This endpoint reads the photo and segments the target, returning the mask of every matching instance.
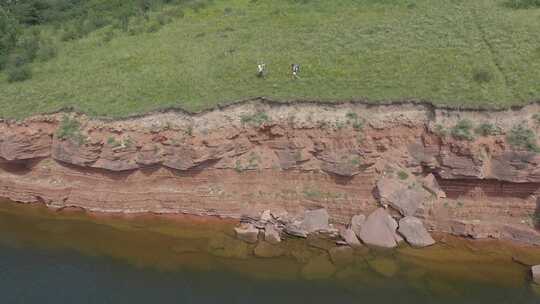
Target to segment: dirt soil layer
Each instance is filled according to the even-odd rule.
[[[92,211],[135,213],[180,213],[228,217],[257,216],[264,210],[282,211],[295,218],[308,209],[326,207],[334,224],[347,224],[353,215],[370,212],[381,205],[376,183],[383,178],[393,178],[398,182],[407,181],[409,187],[422,187],[433,192],[430,197],[421,201],[415,213],[430,230],[477,238],[500,238],[540,245],[540,232],[535,227],[540,217],[540,154],[536,151],[539,105],[501,111],[458,110],[438,109],[426,104],[372,105],[353,103],[329,105],[310,103],[285,104],[256,100],[196,114],[173,111],[116,121],[93,119],[75,113],[61,113],[32,117],[22,121],[0,121],[0,197],[20,202],[43,203],[54,208],[77,207]],[[509,140],[518,127],[529,133],[528,144],[519,146]]]

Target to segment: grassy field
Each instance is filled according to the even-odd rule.
[[[108,27],[100,29],[81,39],[63,42],[59,39],[60,33],[44,26],[42,30],[57,40],[58,54],[53,60],[32,63],[33,77],[27,81],[9,83],[5,74],[0,74],[0,117],[23,117],[31,114],[52,111],[68,106],[90,114],[117,117],[173,106],[196,111],[221,103],[258,96],[280,99],[344,100],[365,98],[374,101],[415,98],[428,100],[441,105],[476,107],[502,107],[521,104],[540,99],[540,8],[514,9],[505,5],[506,0],[328,0],[217,0],[199,10],[189,9],[155,32],[144,31],[135,35]],[[257,61],[265,61],[269,72],[265,80],[255,77]],[[301,78],[293,81],[288,73],[291,62],[302,64]],[[175,6],[164,8],[173,11]]]

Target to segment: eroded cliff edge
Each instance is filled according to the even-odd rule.
[[[381,205],[377,182],[386,179],[392,189],[404,184],[408,187],[429,190],[431,177],[443,190],[423,198],[413,197],[414,213],[430,230],[480,238],[490,237],[508,239],[540,245],[540,233],[536,227],[540,211],[540,154],[537,150],[540,106],[530,105],[523,108],[503,111],[490,111],[437,109],[425,104],[373,105],[350,103],[327,105],[312,103],[285,104],[260,101],[251,101],[197,114],[177,112],[159,113],[118,121],[91,119],[83,115],[61,113],[32,117],[22,121],[0,121],[0,197],[20,202],[40,202],[55,208],[74,207],[103,212],[125,212],[184,213],[230,217],[255,216],[268,209],[285,211],[291,216],[300,216],[307,209],[326,208],[334,223],[348,223],[353,215],[370,212]]]

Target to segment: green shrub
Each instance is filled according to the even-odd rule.
[[[53,41],[50,39],[41,39],[39,47],[36,54],[36,59],[42,61],[46,61],[56,57],[57,53],[57,48]]]
[[[491,123],[481,123],[476,129],[475,127],[475,132],[477,135],[484,136],[498,135],[501,134],[501,130],[498,127]]]
[[[107,144],[112,147],[115,148],[120,146],[123,144],[119,141],[118,141],[113,137],[109,137],[107,140]]]
[[[506,5],[512,8],[519,9],[537,8],[540,7],[540,0],[507,0]]]
[[[17,53],[11,55],[8,60],[5,71],[7,75],[7,79],[9,83],[23,81],[31,78],[32,74],[31,67],[27,64],[29,63],[28,59],[25,54]]]
[[[25,57],[25,59],[28,63],[35,59],[40,46],[40,35],[38,31],[31,31],[21,36],[17,43],[17,49],[19,54]]]
[[[268,115],[264,112],[260,111],[256,113],[251,115],[243,115],[241,116],[241,120],[242,124],[249,124],[259,126],[266,122],[270,121],[270,119]]]
[[[540,113],[537,113],[532,116],[533,120],[534,121],[536,125],[540,126]]]
[[[17,22],[13,16],[6,11],[1,5],[0,7],[0,70],[4,67],[7,62],[9,55],[10,51],[15,47],[18,39],[19,30],[19,26]]]
[[[31,78],[32,77],[32,73],[31,69],[29,65],[16,66],[12,66],[8,65],[6,68],[7,80],[11,83],[16,82],[20,82]]]
[[[62,119],[58,128],[56,132],[56,136],[61,139],[66,140],[71,140],[76,143],[80,145],[84,144],[86,140],[85,139],[81,132],[81,126],[79,121],[66,115]]]
[[[472,140],[475,138],[474,137],[471,132],[473,125],[471,121],[466,119],[461,119],[451,130],[451,134],[455,139],[462,140]]]
[[[443,125],[439,124],[436,124],[433,129],[433,133],[437,135],[442,138],[444,138],[448,136],[448,132]]]
[[[404,180],[408,179],[409,175],[408,176],[407,172],[403,171],[399,171],[398,174],[398,176],[400,180]]]
[[[77,25],[69,25],[65,27],[64,28],[60,38],[62,41],[66,41],[75,40],[80,38],[83,36],[81,28]]]
[[[149,33],[153,33],[159,31],[162,26],[161,24],[156,21],[151,21],[153,22],[149,22],[146,28],[146,32]]]
[[[488,70],[484,69],[474,69],[473,72],[473,80],[478,83],[480,84],[489,82],[491,81],[493,77],[492,73]]]
[[[507,140],[514,148],[523,149],[533,152],[540,152],[540,148],[537,143],[537,137],[534,131],[528,128],[525,123],[520,123],[522,124],[515,125],[510,131],[507,136]]]

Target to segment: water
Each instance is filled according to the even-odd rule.
[[[45,208],[7,203],[0,203],[0,292],[2,303],[271,303],[534,303],[540,303],[539,289],[530,283],[528,268],[512,261],[512,256],[524,262],[540,263],[540,250],[496,242],[472,242],[446,237],[444,243],[427,249],[417,250],[405,247],[388,252],[359,251],[343,260],[336,259],[333,266],[325,250],[309,246],[305,240],[288,240],[281,248],[285,256],[269,259],[257,258],[252,255],[253,248],[231,237],[231,222],[196,218],[136,217],[97,217],[78,212],[53,212]],[[324,242],[312,243],[319,247],[330,246]]]

